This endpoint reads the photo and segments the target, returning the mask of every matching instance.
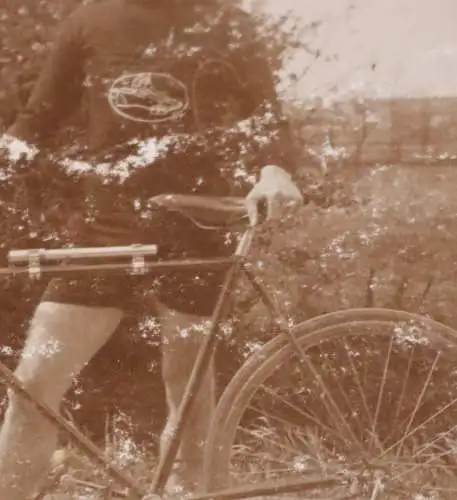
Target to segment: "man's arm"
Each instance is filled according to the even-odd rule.
[[[81,13],[82,9],[78,9],[63,22],[55,39],[53,47],[35,84],[30,97],[26,105],[19,113],[15,121],[6,133],[6,135],[23,141],[33,146],[39,146],[54,134],[64,118],[75,110],[80,101],[83,89],[85,48],[83,42],[81,31]]]
[[[265,44],[258,36],[252,20],[246,13],[242,13],[239,18],[239,30],[242,35],[240,42],[240,49],[237,53],[233,64],[239,74],[240,80],[242,86],[240,96],[242,103],[243,114],[246,118],[253,117],[263,123],[260,127],[270,139],[260,142],[256,156],[257,166],[276,165],[281,167],[291,174],[296,172],[296,147],[290,122],[283,112],[282,106],[277,94],[275,76],[270,65]]]

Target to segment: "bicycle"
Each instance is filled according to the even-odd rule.
[[[249,226],[242,198],[210,198],[192,195],[161,195],[150,200],[166,210],[177,210],[202,227],[222,227],[239,231],[241,236],[236,250],[231,258],[158,262],[154,259],[158,245],[135,245],[123,247],[67,248],[48,250],[14,250],[9,253],[9,267],[0,270],[0,275],[12,276],[26,274],[33,278],[46,274],[53,276],[80,276],[81,272],[143,274],[185,267],[221,267],[226,269],[226,277],[206,335],[198,355],[179,410],[172,437],[155,471],[152,492],[145,493],[131,478],[108,462],[98,448],[63,418],[35,399],[1,362],[0,373],[6,383],[25,397],[124,488],[123,495],[130,498],[161,498],[176,455],[182,432],[196,393],[220,338],[219,327],[224,317],[227,300],[240,274],[247,278],[270,312],[274,337],[250,355],[228,384],[219,400],[206,444],[203,492],[190,496],[190,500],[231,499],[308,494],[306,498],[359,499],[451,499],[457,491],[457,456],[455,444],[457,437],[456,385],[457,331],[428,317],[403,311],[375,308],[340,310],[295,324],[283,315],[247,257],[258,228]],[[94,263],[111,258],[116,262]]]

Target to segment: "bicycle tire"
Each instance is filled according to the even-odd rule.
[[[219,400],[206,444],[204,463],[204,491],[216,491],[229,485],[229,466],[231,450],[238,424],[252,397],[263,381],[294,353],[286,334],[280,334],[266,344],[246,361],[229,383]],[[449,352],[457,348],[457,332],[452,328],[426,317],[398,310],[368,308],[370,309],[352,309],[335,312],[316,317],[296,325],[292,329],[293,334],[302,348],[310,348],[325,340],[339,339],[341,331],[358,327],[386,326],[391,328],[400,323],[404,323],[421,328],[427,337],[446,346],[443,350]]]

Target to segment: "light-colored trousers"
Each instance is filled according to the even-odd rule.
[[[36,397],[57,411],[65,394],[70,387],[74,378],[115,332],[124,314],[118,309],[42,302],[37,308],[31,321],[25,347],[15,374]],[[8,406],[0,433],[0,500],[24,500],[34,493],[46,476],[52,456],[57,446],[57,429],[27,402],[10,390]],[[162,372],[166,393],[169,416],[173,422],[204,334],[202,326],[208,319],[176,312],[160,306],[159,311],[162,341]],[[211,365],[198,396],[181,444],[178,457],[179,466],[173,479],[186,490],[197,490],[200,477],[204,444],[215,404],[214,369]],[[170,433],[165,429],[161,438],[162,450]]]

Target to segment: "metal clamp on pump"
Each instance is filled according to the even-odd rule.
[[[44,249],[39,249],[35,250],[30,250],[28,254],[28,274],[30,278],[35,279],[40,279],[42,274],[41,263],[41,257],[45,251]]]
[[[131,275],[142,275],[146,274],[145,258],[144,253],[138,253],[132,253],[131,270]],[[145,246],[138,244],[132,245],[132,250],[140,251]]]

